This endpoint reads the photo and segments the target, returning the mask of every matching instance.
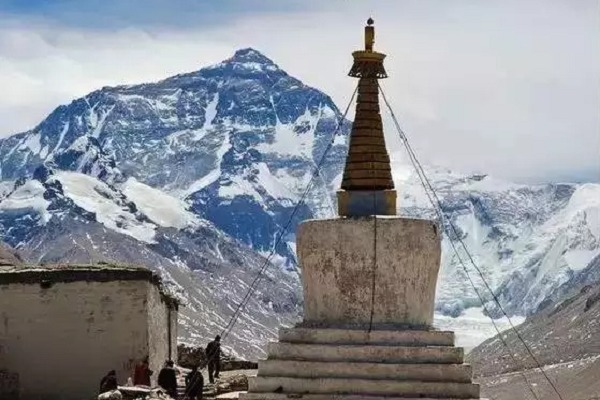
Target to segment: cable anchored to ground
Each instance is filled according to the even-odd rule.
[[[314,180],[318,177],[321,168],[330,150],[333,146],[336,136],[346,120],[347,115],[355,97],[358,89],[357,85],[344,112],[335,129],[330,140],[318,162],[316,164],[310,179],[306,187],[299,200],[292,211],[288,220],[282,229],[279,231],[274,244],[272,248],[251,284],[246,294],[236,308],[229,322],[220,334],[223,339],[230,333],[238,318],[245,308],[250,299],[256,290],[258,284],[264,273],[270,264],[270,262],[275,253],[278,246],[292,224],[295,217],[301,205],[303,205],[309,192],[312,188]]]
[[[250,285],[246,293],[235,309],[228,323],[222,330],[220,334],[222,341],[227,338],[255,292],[262,277],[270,264],[271,260],[283,238],[292,224],[295,217],[299,209],[304,203],[308,194],[312,188],[314,180],[318,177],[321,168],[325,160],[335,141],[336,136],[344,124],[348,113],[358,90],[358,85],[357,85],[342,116],[339,120],[329,142],[320,158],[316,164],[310,179],[298,202],[293,209],[287,222],[277,234],[276,239],[272,248]],[[215,358],[221,356],[216,354],[207,360],[207,365]]]
[[[471,264],[475,269],[483,282],[485,288],[489,291],[494,302],[503,315],[509,323],[511,329],[522,344],[531,358],[559,398],[560,400],[564,400],[563,396],[544,370],[541,364],[512,322],[512,321],[502,306],[495,293],[487,282],[484,275],[475,262],[466,245],[460,236],[451,219],[446,217],[442,207],[441,200],[435,191],[415,153],[405,133],[401,128],[393,110],[385,95],[380,85],[379,87],[384,101],[389,111],[400,138],[406,149],[410,159],[425,190],[427,196],[433,207],[444,230],[445,230],[447,225],[451,230],[453,235],[460,243]],[[481,295],[473,281],[459,253],[453,240],[449,239],[451,246],[470,283],[473,287],[487,315],[490,315],[486,307],[484,299]],[[490,317],[493,325],[501,341],[506,348],[517,367],[519,365],[503,337],[494,320]],[[527,378],[523,375],[526,382],[532,393],[537,400],[538,398]]]

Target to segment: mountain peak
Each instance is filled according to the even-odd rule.
[[[230,60],[240,62],[254,62],[262,64],[275,65],[275,64],[271,59],[267,57],[259,51],[252,48],[243,48],[245,49],[240,49],[235,52],[233,56]]]

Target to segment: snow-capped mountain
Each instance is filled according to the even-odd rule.
[[[203,220],[189,210],[189,206],[180,200],[131,178],[117,188],[89,175],[77,172],[53,170],[43,166],[34,171],[35,178],[17,181],[0,202],[0,230],[4,241],[20,249],[23,256],[31,263],[63,263],[116,262],[146,265],[160,273],[170,289],[184,303],[180,315],[180,338],[191,343],[204,344],[224,327],[265,261],[263,257],[221,231],[208,221]],[[247,357],[261,354],[261,343],[276,334],[277,325],[290,323],[296,319],[301,309],[301,296],[296,278],[271,264],[235,329],[227,339],[227,347]]]
[[[172,194],[190,203],[195,213],[213,222],[221,229],[261,252],[270,252],[277,233],[287,221],[327,144],[341,116],[336,106],[328,96],[290,76],[265,56],[252,49],[242,49],[223,62],[191,73],[174,76],[158,83],[104,88],[56,109],[33,130],[2,140],[0,147],[0,171],[2,179],[13,179],[30,175],[41,163],[53,161],[58,168],[99,175],[105,173],[114,180],[113,166],[101,162],[104,153],[112,156],[122,174]],[[331,213],[332,182],[340,172],[340,164],[345,154],[348,123],[344,126],[328,156],[329,161],[316,181],[308,204],[297,213],[296,220],[277,252],[288,266],[292,266],[295,225],[303,219]],[[85,147],[89,150],[76,160],[72,153]]]
[[[31,262],[116,260],[146,264],[160,270],[191,306],[184,309],[185,338],[209,337],[215,328],[224,324],[273,245],[278,232],[285,226],[327,144],[335,141],[305,203],[299,210],[274,260],[281,268],[271,268],[258,300],[254,299],[234,346],[248,355],[260,353],[258,343],[273,333],[278,324],[297,317],[301,303],[295,266],[295,227],[302,219],[334,215],[334,191],[339,185],[350,122],[344,120],[338,135],[331,137],[342,116],[332,100],[325,94],[292,77],[255,49],[243,49],[219,64],[149,84],[102,88],[55,110],[34,129],[0,140],[0,232],[4,240],[20,249]],[[428,174],[471,253],[511,314],[528,314],[568,286],[596,275],[586,266],[600,251],[600,185],[552,184],[532,186],[502,182],[486,176],[468,176],[429,166]],[[446,315],[459,315],[463,310],[480,304],[444,238],[437,310]],[[397,157],[394,173],[403,215],[432,218],[433,213],[415,176]],[[475,272],[467,265],[476,285],[482,285]]]
[[[512,315],[527,315],[533,312],[546,300],[564,291],[561,287],[579,281],[597,267],[591,261],[600,254],[600,184],[565,184],[519,185],[480,175],[464,176],[439,168],[428,168],[428,176],[442,200],[442,206],[447,216],[450,216],[462,239],[487,281],[496,292],[504,309]],[[458,316],[465,308],[479,306],[480,302],[450,245],[450,236],[445,237],[443,243],[442,268],[438,284],[437,309],[444,314]],[[397,164],[394,170],[403,214],[433,218],[425,193],[412,170]],[[457,247],[471,277],[487,300],[492,298],[483,287],[482,281],[456,238],[452,238]],[[501,316],[500,310],[490,301],[487,305],[494,316]],[[590,279],[583,279],[582,284],[590,283]]]

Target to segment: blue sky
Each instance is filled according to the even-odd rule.
[[[0,83],[5,95],[0,97],[0,137],[32,128],[55,107],[103,86],[154,81],[182,72],[195,70],[228,57],[238,48],[253,47],[263,52],[291,74],[331,95],[341,108],[349,98],[355,82],[345,75],[351,62],[350,52],[361,46],[362,27],[366,18],[372,15],[376,21],[376,47],[389,54],[385,64],[391,77],[382,83],[424,161],[465,172],[489,173],[502,178],[531,182],[575,180],[600,180],[600,3],[596,0],[507,0],[491,2],[456,0],[351,1],[347,0],[316,1],[248,0],[231,1],[153,0],[72,0],[66,1],[0,0]],[[393,152],[401,154],[400,144],[389,141]]]
[[[61,24],[82,27],[112,29],[132,26],[152,28],[161,27],[195,27],[199,25],[210,26],[215,24],[230,23],[230,19],[240,15],[246,17],[257,14],[304,11],[316,8],[316,2],[296,0],[211,0],[207,1],[199,0],[64,0],[0,0],[0,5],[6,13],[28,18],[49,19]]]

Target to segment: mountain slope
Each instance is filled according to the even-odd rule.
[[[600,371],[600,283],[586,286],[571,297],[560,303],[547,304],[545,308],[530,317],[517,328],[523,338],[565,398],[592,398],[600,389],[600,384],[597,378]],[[517,361],[517,365],[512,361],[498,337],[491,338],[480,345],[469,354],[468,359],[483,386],[483,393],[493,398],[503,399],[522,398],[533,398],[524,385],[522,377],[514,371],[526,371],[529,380],[535,383],[534,389],[541,398],[552,398],[556,396],[551,387],[545,380],[528,354],[513,332],[505,330],[502,334]]]
[[[3,180],[31,175],[40,164],[51,161],[60,169],[88,172],[71,161],[69,153],[73,147],[96,146],[114,159],[114,166],[104,164],[104,168],[112,170],[116,166],[122,174],[190,201],[195,212],[260,252],[269,252],[277,233],[286,222],[325,148],[341,116],[336,106],[328,96],[290,76],[265,56],[251,48],[236,51],[233,57],[219,64],[150,84],[104,88],[56,109],[33,130],[0,141],[0,171]],[[340,172],[346,150],[347,120],[328,157],[329,162],[322,170],[306,206],[299,211],[297,221],[332,212],[332,183]],[[278,251],[283,262],[292,266],[295,223]]]
[[[0,203],[0,225],[3,239],[8,243],[19,248],[25,258],[32,263],[77,263],[116,262],[146,265],[160,273],[170,289],[183,303],[180,321],[180,340],[202,345],[224,327],[265,261],[262,257],[189,211],[184,203],[130,178],[120,190],[91,176],[75,172],[47,170],[43,171],[36,170],[34,175],[46,177],[18,182],[13,190]],[[226,345],[238,354],[254,358],[262,353],[261,343],[275,335],[277,326],[295,321],[300,311],[301,299],[297,280],[271,265]]]
[[[266,281],[263,293],[276,293],[277,300],[254,305],[250,317],[264,325],[255,335],[262,337],[272,332],[277,322],[293,318],[299,305],[294,232],[299,221],[335,214],[334,192],[339,184],[350,122],[344,120],[338,136],[331,137],[342,115],[327,95],[296,80],[255,49],[242,49],[221,63],[154,83],[102,88],[57,109],[32,130],[0,140],[0,235],[27,255],[30,261],[70,261],[118,260],[153,264],[185,289],[198,310],[223,317],[235,306],[235,299],[274,244],[278,233],[286,224],[329,140],[335,141],[305,203],[299,209],[273,260],[284,269],[273,270],[273,282]],[[482,175],[465,175],[435,167],[427,167],[428,175],[465,243],[510,315],[529,315],[545,304],[585,285],[600,274],[598,265],[589,262],[600,254],[600,184],[519,185]],[[459,316],[465,309],[481,306],[450,247],[450,238],[445,238],[436,309],[447,316]],[[434,215],[414,173],[399,161],[393,167],[402,215],[430,218]],[[235,291],[226,277],[238,274],[241,286]],[[188,325],[186,336],[206,328]],[[479,287],[483,284],[469,265],[470,274]],[[493,304],[488,304],[494,317],[500,314]],[[208,288],[194,279],[208,280]],[[251,340],[239,345],[247,350]],[[221,317],[210,317],[208,325]]]
[[[600,184],[565,184],[519,185],[480,175],[466,176],[442,169],[429,167],[427,173],[442,201],[442,206],[446,214],[450,216],[460,235],[489,284],[494,288],[505,310],[512,315],[527,315],[533,312],[547,299],[560,297],[560,287],[571,282],[590,283],[581,277],[595,269],[590,263],[600,252]],[[466,308],[481,305],[451,247],[448,237],[444,237],[442,263],[437,296],[437,310],[445,314],[458,316]],[[400,194],[400,204],[405,214],[421,217],[426,216],[433,217],[427,198],[414,173],[398,164],[395,168],[396,184]],[[482,282],[456,238],[452,238],[459,249],[470,275],[487,299],[492,299],[483,288]],[[501,315],[491,301],[487,305],[495,318]]]

